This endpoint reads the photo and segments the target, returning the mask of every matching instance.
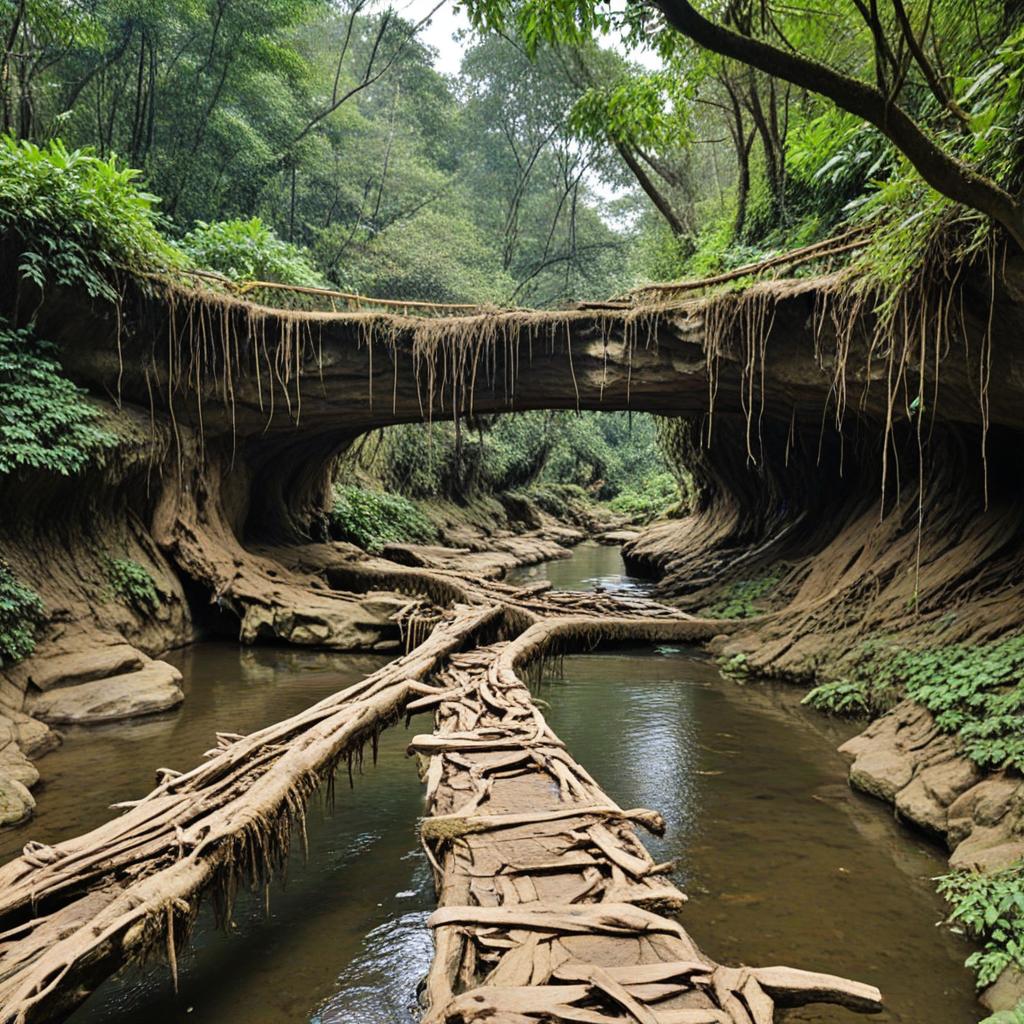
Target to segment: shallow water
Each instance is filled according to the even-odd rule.
[[[897,825],[883,805],[850,792],[836,745],[851,732],[799,707],[791,691],[724,681],[712,664],[688,649],[644,648],[568,657],[562,675],[542,683],[551,725],[620,805],[657,807],[669,822],[666,837],[649,844],[657,859],[679,858],[678,879],[691,898],[680,919],[706,952],[725,962],[776,963],[834,972],[880,985],[888,1000],[884,1023],[973,1024],[979,1016],[963,961],[969,949],[955,937],[933,926],[943,911],[929,879],[946,866],[938,851]],[[423,799],[414,764],[403,756],[408,735],[399,727],[382,736],[379,764],[356,778],[353,791],[340,779],[333,813],[318,804],[311,815],[309,862],[293,857],[287,886],[274,885],[269,920],[263,916],[262,897],[239,900],[232,934],[224,935],[202,920],[191,952],[184,956],[179,996],[172,994],[165,966],[122,972],[73,1017],[74,1022],[201,1021],[222,1024],[268,1024],[272,1021],[377,1024],[411,1021],[416,986],[429,965],[432,944],[423,923],[434,902],[428,870],[413,836]],[[217,730],[246,731],[292,713],[377,667],[379,658],[201,643],[178,657],[187,681],[187,700],[179,711],[155,720],[71,734],[64,748],[40,762],[45,784],[38,821],[0,840],[6,857],[31,837],[52,841],[104,821],[106,804],[147,790],[156,766],[188,767],[202,755]],[[516,580],[551,579],[558,587],[643,590],[643,581],[624,580],[619,550],[587,543],[569,559],[515,572]],[[825,1024],[858,1019],[844,1010],[816,1007],[792,1012],[787,1020]],[[412,729],[426,730],[430,720],[420,717]]]

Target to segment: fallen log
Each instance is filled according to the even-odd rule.
[[[396,719],[422,688],[418,681],[499,613],[494,607],[457,608],[419,647],[361,682],[287,720],[230,743],[199,768],[166,779],[125,814],[90,833],[53,847],[49,856],[41,859],[38,846],[0,870],[0,1020],[25,1024],[62,1019],[116,968],[155,949],[165,949],[173,973],[177,949],[195,920],[201,895],[215,885],[232,893],[240,880],[263,885],[287,856],[294,831],[304,834],[304,808],[313,789],[334,774],[338,761],[366,742],[387,722]]]

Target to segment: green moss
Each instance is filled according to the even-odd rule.
[[[1006,767],[1024,771],[1024,634],[1016,634],[991,643],[975,645],[952,645],[922,650],[908,650],[879,637],[863,644],[841,677],[813,689],[804,702],[825,711],[884,711],[904,695],[927,707],[934,714],[937,725],[943,732],[959,736],[966,754],[980,767],[996,769]]]
[[[1007,967],[1014,966],[1024,971],[1024,860],[1001,871],[988,874],[961,869],[938,879],[938,889],[952,907],[947,922],[955,929],[982,943],[982,948],[969,956],[965,965],[974,970],[979,989],[992,984]],[[1011,1015],[1004,1021],[1014,1021],[1020,1018]]]
[[[749,618],[761,613],[763,609],[757,604],[775,589],[781,578],[781,571],[774,570],[761,577],[735,581],[726,587],[717,601],[701,609],[699,614],[709,618],[738,619]]]
[[[334,493],[334,501],[330,514],[330,520],[333,531],[344,539],[348,540],[371,552],[378,552],[389,542],[431,542],[437,539],[437,529],[413,502],[399,495],[355,486],[337,486]]]
[[[34,630],[44,614],[43,602],[36,592],[17,579],[8,565],[0,558],[0,667],[16,662],[32,654],[35,648]]]
[[[130,559],[108,558],[103,562],[108,582],[114,595],[140,613],[146,613],[154,610],[160,605],[160,596],[153,577],[145,567]]]

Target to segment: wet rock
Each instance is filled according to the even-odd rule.
[[[971,868],[992,873],[1024,857],[1024,780],[1004,772],[986,776],[958,750],[955,738],[939,733],[928,710],[905,701],[839,749],[853,760],[850,772],[851,784],[894,805],[899,816],[928,831],[944,836],[951,850],[950,865],[954,868]]]
[[[17,824],[25,820],[31,816],[35,807],[35,801],[28,789],[24,784],[0,770],[0,826],[5,826]]]
[[[48,722],[63,724],[94,724],[152,714],[173,708],[185,698],[180,686],[181,674],[172,666],[162,661],[149,661],[139,670],[107,678],[60,688],[32,696],[28,705],[32,714]]]
[[[20,783],[27,788],[34,786],[38,780],[39,774],[19,745],[17,725],[7,716],[0,716],[0,773]]]
[[[247,604],[242,617],[240,638],[243,643],[253,643],[261,639],[277,639],[300,645],[329,647],[348,650],[373,649],[378,643],[395,639],[399,630],[393,617],[407,602],[385,593],[366,595],[359,600],[343,600],[328,591],[321,596],[307,591],[302,607],[277,604]]]
[[[949,818],[967,818],[983,826],[992,826],[997,824],[1006,816],[1014,802],[1014,798],[1019,794],[1024,795],[1024,783],[1021,779],[1000,773],[984,779],[960,795],[949,807]]]
[[[949,859],[950,866],[954,868],[970,868],[986,872],[998,871],[1024,858],[1024,837],[1014,833],[1013,823],[1007,819],[998,825],[989,827],[976,826],[965,839],[956,846]]]
[[[981,993],[979,999],[983,1006],[994,1012],[1014,1010],[1024,999],[1024,973],[1012,966],[1005,969],[996,981]]]
[[[890,802],[894,802],[898,792],[910,783],[913,775],[913,768],[901,751],[894,748],[885,747],[878,749],[870,749],[859,755],[850,768],[850,781],[856,788]]]
[[[919,776],[913,779],[895,795],[895,807],[899,816],[925,830],[944,836],[946,825],[946,809],[944,804],[937,800],[927,790],[923,778]]]
[[[948,808],[959,795],[974,786],[982,776],[980,771],[967,759],[956,752],[955,745],[947,736],[918,753],[916,773],[908,785],[895,795],[895,806],[900,816],[924,829],[943,835],[948,831]],[[927,762],[924,767],[919,767],[922,762]]]
[[[629,543],[636,540],[640,535],[637,531],[626,529],[612,530],[600,533],[594,538],[598,543],[609,545],[620,545]]]

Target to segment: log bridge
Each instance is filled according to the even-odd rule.
[[[424,1024],[529,1024],[550,1021],[651,1024],[772,1024],[776,1007],[826,1000],[868,1013],[882,1008],[879,990],[853,981],[779,967],[753,968],[720,966],[701,953],[674,916],[686,898],[670,880],[671,864],[655,864],[637,836],[636,825],[658,832],[665,826],[657,811],[618,808],[554,735],[518,673],[539,658],[602,640],[697,641],[728,628],[646,600],[555,593],[462,579],[463,602],[442,611],[414,600],[401,614],[411,650],[363,680],[291,718],[244,736],[222,732],[203,764],[184,773],[160,768],[157,787],[141,799],[117,806],[124,813],[85,835],[52,847],[30,842],[21,857],[0,868],[0,1022],[30,1024],[64,1019],[106,978],[126,963],[163,951],[176,982],[178,950],[187,939],[204,893],[211,893],[224,920],[239,887],[265,888],[297,835],[304,841],[305,804],[317,786],[326,783],[391,721],[431,708],[436,716],[433,734],[414,737],[409,749],[422,759],[429,814],[421,823],[421,841],[435,871],[440,906],[428,922],[435,935],[435,957],[424,988]]]

